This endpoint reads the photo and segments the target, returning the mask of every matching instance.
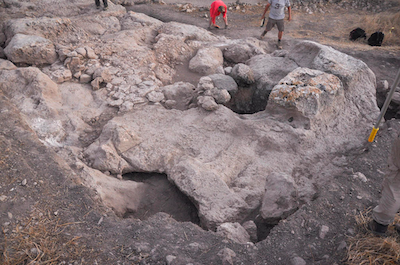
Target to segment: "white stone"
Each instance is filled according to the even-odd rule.
[[[324,225],[322,225],[320,230],[319,237],[322,239],[324,239],[329,231],[329,227]]]
[[[217,227],[217,234],[224,236],[238,243],[240,243],[244,244],[248,242],[250,242],[250,236],[244,228],[238,223],[224,223]]]

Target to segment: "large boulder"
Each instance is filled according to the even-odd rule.
[[[184,62],[193,56],[195,50],[186,43],[183,37],[165,34],[159,34],[156,39],[158,41],[154,45],[154,50],[158,55],[157,57],[159,62],[164,64],[173,65]]]
[[[91,86],[68,81],[63,75],[58,80],[63,83],[57,85],[37,68],[16,69],[8,64],[0,72],[0,88],[10,101],[19,108],[41,141],[54,147],[98,193],[103,201],[119,215],[137,209],[138,198],[146,192],[146,186],[133,182],[122,185],[114,177],[121,178],[121,174],[133,172],[163,172],[197,207],[201,226],[207,229],[225,231],[244,242],[249,238],[238,223],[251,219],[256,214],[269,223],[285,218],[303,204],[312,201],[319,186],[328,183],[332,174],[323,167],[331,164],[331,155],[360,145],[371,121],[379,111],[373,103],[373,76],[368,68],[352,59],[334,59],[343,55],[321,45],[306,42],[294,48],[300,55],[280,53],[275,56],[264,55],[259,41],[234,42],[197,27],[174,22],[164,23],[139,14],[119,12],[112,3],[108,12],[96,11],[93,2],[81,10],[87,18],[75,16],[69,25],[66,20],[56,31],[46,35],[32,24],[24,24],[37,31],[39,36],[54,41],[53,36],[67,31],[69,37],[61,38],[57,50],[64,67],[69,67],[74,80],[84,75],[85,82],[95,79],[100,89],[93,91]],[[235,91],[238,84],[265,93],[260,99],[265,105],[268,91],[273,91],[275,97],[270,99],[270,109],[251,115],[240,115],[223,106],[230,99],[228,90]],[[198,57],[190,61],[203,76],[197,86],[182,82],[171,85],[176,63],[186,63],[198,49]],[[229,47],[224,58],[240,62],[250,58],[245,64],[239,63],[232,73],[240,76],[211,75],[223,68],[223,47]],[[211,56],[202,61],[202,51]],[[16,37],[20,33],[15,30],[10,36]],[[241,46],[245,49],[243,54],[238,53]],[[91,56],[85,47],[92,47]],[[109,73],[95,70],[108,69]]]
[[[126,213],[130,213],[137,212],[143,203],[143,199],[149,188],[149,184],[130,181],[122,181],[112,176],[105,175],[100,172],[87,167],[82,167],[83,169],[82,175],[85,176],[85,184],[96,191],[101,199],[103,204],[112,209],[119,217],[123,218]]]
[[[290,175],[293,167],[302,161],[302,144],[308,148],[315,145],[315,134],[305,134],[301,136],[303,140],[300,145],[297,137],[305,132],[293,130],[289,124],[279,125],[273,120],[264,121],[240,119],[235,113],[220,105],[218,109],[212,112],[205,112],[199,108],[192,108],[185,111],[167,110],[160,106],[155,105],[131,111],[120,117],[113,118],[104,128],[99,138],[84,151],[87,164],[102,171],[109,171],[117,174],[134,171],[166,173],[170,181],[192,200],[198,209],[201,223],[205,228],[212,229],[224,222],[239,222],[259,206],[265,191],[266,172],[273,169],[280,169]],[[313,180],[298,179],[306,184],[297,183],[298,186],[312,186]],[[310,189],[302,197],[306,201],[312,198],[314,190]],[[276,130],[277,125],[292,132],[282,135],[281,131]],[[129,132],[129,136],[121,132]],[[308,154],[306,159],[311,159]]]
[[[84,153],[88,164],[102,170],[109,170],[115,172],[115,168],[107,164],[106,159],[100,160],[97,154],[108,152],[120,172],[137,171],[166,173],[171,181],[192,200],[198,209],[202,225],[210,230],[225,222],[239,222],[264,202],[262,218],[269,222],[274,222],[285,217],[302,204],[311,201],[318,189],[317,179],[299,175],[292,179],[301,166],[307,168],[307,176],[313,176],[321,171],[321,164],[313,162],[314,157],[324,157],[327,153],[338,152],[361,144],[371,121],[379,112],[377,107],[358,108],[352,101],[362,100],[369,95],[355,94],[354,82],[350,82],[351,87],[344,86],[340,76],[308,68],[300,68],[291,60],[279,57],[257,56],[256,60],[250,63],[256,71],[271,74],[272,68],[259,62],[274,62],[283,68],[286,62],[294,70],[274,86],[269,106],[264,112],[250,116],[239,116],[223,106],[210,104],[216,100],[209,94],[216,87],[211,76],[201,78],[197,87],[183,87],[179,99],[187,97],[184,106],[197,96],[202,107],[213,112],[205,112],[200,108],[190,108],[184,111],[166,110],[159,106],[150,106],[111,120],[96,142],[91,145]],[[126,131],[134,133],[136,140],[123,151],[118,151],[115,147],[120,140],[113,132],[122,125]],[[361,67],[353,74],[358,75],[368,74],[370,70]],[[371,78],[365,82],[369,89],[375,84]],[[278,187],[287,187],[279,191]],[[283,205],[279,204],[284,197]],[[174,92],[170,95],[178,95]],[[373,113],[371,117],[366,116]]]
[[[57,85],[46,75],[37,68],[35,67],[30,67],[26,68],[18,68],[14,70],[7,70],[0,71],[0,88],[5,94],[9,96],[14,103],[17,104],[24,114],[34,113],[41,113],[42,115],[55,115],[62,102],[61,95]],[[9,82],[13,84],[12,89],[6,85]],[[49,116],[44,116],[43,118],[48,117]]]
[[[59,147],[66,136],[66,132],[62,122],[58,118],[58,111],[62,104],[62,100],[60,92],[57,85],[46,75],[41,72],[38,68],[32,67],[26,68],[18,68],[14,70],[0,70],[0,90],[10,98],[11,102],[17,106],[25,116],[29,125],[44,142],[50,145]],[[12,88],[8,86],[11,82]]]
[[[358,108],[368,112],[367,117],[373,120],[377,118],[376,113],[379,111],[376,105],[376,79],[375,75],[369,67],[362,61],[336,50],[331,47],[326,46],[310,41],[303,41],[295,46],[291,51],[288,57],[296,62],[300,66],[318,70],[333,74],[339,77],[345,88],[345,97],[349,102],[348,104],[354,105]]]
[[[222,66],[223,64],[223,57],[222,53],[220,49],[215,47],[210,47],[204,48],[198,50],[196,55],[190,60],[189,65],[189,69],[200,74],[205,75],[214,74],[219,72],[223,72]]]
[[[181,110],[189,109],[194,102],[194,99],[197,94],[195,86],[190,83],[182,82],[178,82],[161,88],[161,90],[164,94],[165,102],[166,107]]]
[[[268,54],[262,55],[255,56],[250,59],[245,64],[249,66],[253,73],[255,82],[252,86],[254,93],[252,99],[252,103],[258,111],[264,110],[267,104],[268,98],[271,91],[276,84],[284,77],[289,73],[298,67],[297,63],[285,57],[275,57]]]
[[[255,78],[253,70],[247,65],[242,63],[238,63],[233,67],[231,72],[230,74],[235,81],[240,85],[245,86],[253,84],[255,82]]]
[[[261,44],[259,40],[254,38],[249,38],[245,39],[233,40],[228,46],[223,49],[224,58],[228,61],[234,63],[245,63],[247,60],[256,55],[265,54],[265,52],[263,48],[262,48],[260,44]]]
[[[17,34],[32,35],[41,37],[47,39],[51,40],[53,42],[58,41],[62,38],[66,37],[68,34],[72,33],[73,29],[71,21],[69,18],[57,18],[42,17],[38,18],[28,18],[12,19],[7,21],[4,32],[7,38],[7,43]]]
[[[268,91],[272,90],[273,86],[279,82],[279,80],[298,67],[298,64],[287,58],[283,57],[275,57],[267,54],[265,55],[261,55],[255,56],[250,59],[246,63],[252,70],[254,74],[254,78],[257,84],[257,89],[261,90]]]
[[[56,52],[54,44],[50,41],[44,38],[38,36],[34,36],[21,34],[16,34],[11,40],[8,44],[4,51],[8,59],[14,63],[24,63],[32,65],[52,64],[57,60],[58,56]]]
[[[287,115],[291,116],[291,122],[293,126],[307,128],[319,126],[325,125],[326,126],[332,123],[336,124],[336,119],[332,120],[332,113],[339,113],[344,107],[345,102],[344,95],[344,89],[341,81],[337,76],[319,71],[299,67],[284,78],[274,88],[269,96],[268,109],[275,112],[280,108],[285,108]]]
[[[281,218],[285,218],[296,210],[299,204],[299,201],[297,197],[297,189],[296,184],[291,176],[284,173],[275,173],[270,175],[267,179],[266,184],[266,191],[263,197],[262,206],[261,204],[260,213],[261,217],[268,223],[272,224],[276,224]]]
[[[234,79],[231,76],[222,74],[214,74],[209,76],[211,79],[215,87],[219,89],[224,89],[228,91],[229,93],[233,94],[238,91],[238,86]]]
[[[185,194],[194,202],[199,211],[199,217],[201,221],[201,225],[209,229],[214,229],[217,225],[227,221],[232,221],[237,220],[238,216],[242,216],[248,210],[248,206],[246,202],[232,191],[227,184],[220,177],[220,173],[214,170],[205,168],[203,164],[199,160],[188,157],[184,157],[168,171],[168,178]],[[226,207],[226,205],[231,205],[231,207]]]
[[[106,126],[98,139],[84,151],[88,165],[101,170],[125,172],[133,171],[166,173],[171,181],[194,202],[198,209],[202,225],[207,228],[214,229],[219,223],[239,221],[260,204],[260,200],[264,191],[264,187],[254,182],[262,183],[265,179],[264,170],[250,144],[254,141],[245,136],[254,128],[246,128],[245,121],[236,118],[233,112],[222,106],[205,116],[204,110],[197,108],[192,108],[186,111],[168,110],[160,106],[154,105],[127,113],[123,116],[112,119]],[[134,137],[128,137],[115,132],[122,131],[130,132]],[[107,157],[113,158],[113,165],[109,165]],[[239,142],[233,141],[238,135],[242,135]],[[124,142],[124,148],[119,148],[120,142]],[[230,189],[231,185],[237,186],[235,190]],[[240,180],[236,179],[240,171]],[[100,159],[99,154],[105,154]]]
[[[244,63],[253,56],[252,49],[248,46],[250,45],[240,44],[234,44],[224,49],[223,52],[224,57],[227,61],[235,63]]]

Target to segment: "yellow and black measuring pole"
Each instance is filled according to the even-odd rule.
[[[381,112],[374,126],[368,139],[369,142],[373,142],[374,139],[379,129],[379,127],[380,123],[386,112],[392,98],[397,86],[398,86],[400,79],[400,68],[393,83],[393,84],[387,97],[383,106],[381,110]]]

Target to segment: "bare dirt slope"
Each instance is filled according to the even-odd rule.
[[[395,120],[383,124],[373,144],[367,143],[362,147],[346,154],[332,154],[334,165],[342,170],[333,179],[330,187],[321,191],[319,197],[311,204],[305,205],[294,215],[283,221],[272,230],[268,238],[254,245],[241,245],[201,229],[196,224],[189,222],[178,223],[166,214],[157,214],[146,220],[131,218],[119,218],[111,211],[103,207],[91,191],[83,187],[68,166],[57,158],[57,154],[45,147],[24,122],[16,108],[9,103],[6,97],[0,94],[0,225],[2,229],[0,238],[1,264],[219,264],[303,264],[295,257],[300,256],[309,264],[346,264],[347,237],[356,234],[357,228],[354,217],[375,204],[379,197],[379,192],[391,143],[400,128],[399,122]],[[347,41],[348,29],[354,19],[353,13],[341,9],[328,14],[294,13],[293,21],[287,24],[287,31],[284,37],[284,46],[289,47],[301,38],[314,40],[334,47],[366,62],[375,73],[378,80],[385,79],[391,83],[400,64],[399,47],[370,47],[363,43],[351,43]],[[248,6],[245,13],[240,10],[229,13],[229,30],[214,30],[215,34],[224,35],[231,38],[258,37],[262,30],[257,26],[264,6]],[[163,21],[176,21],[204,27],[208,27],[208,19],[203,16],[208,11],[182,12],[174,5],[137,5],[128,9],[148,14]],[[333,240],[321,240],[320,231],[316,229],[321,224],[326,224],[334,235]],[[276,29],[265,38],[273,46],[276,39]],[[357,172],[364,174],[369,181],[363,183],[353,176]],[[297,251],[290,253],[285,252],[288,245]],[[188,79],[198,77],[194,75]]]

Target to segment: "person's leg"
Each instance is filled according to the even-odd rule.
[[[379,223],[384,225],[388,225],[392,223],[394,218],[400,207],[400,173],[398,170],[394,172],[389,172],[385,177],[385,179],[383,183],[383,187],[381,197],[378,205],[374,208],[372,213],[373,219]]]
[[[278,41],[281,41],[283,35],[283,31],[279,31],[278,34]]]
[[[281,40],[283,36],[284,28],[284,21],[282,20],[280,20],[276,22],[278,30],[278,43],[277,45],[278,49],[282,49]]]
[[[260,38],[262,39],[267,33],[267,32],[271,30],[275,24],[275,21],[273,19],[269,18],[268,17],[268,21],[265,29],[261,35]]]
[[[100,8],[100,0],[95,0],[96,7],[99,8]]]
[[[213,26],[217,28],[219,28],[219,27],[216,23],[216,17],[211,15],[211,10],[210,12],[210,16],[209,29],[212,29]]]
[[[390,156],[388,160],[388,171],[383,182],[382,192],[380,200],[378,205],[373,209],[372,216],[374,220],[379,224],[385,226],[390,225],[393,221],[394,217],[400,208],[400,138],[397,138],[394,142]]]
[[[388,225],[392,223],[394,218],[400,207],[400,174],[399,172],[390,172],[385,178],[383,185],[382,193],[381,198],[378,205],[373,210],[373,219],[379,223],[384,225]]]
[[[223,15],[223,19],[225,24],[225,28],[228,28],[228,23],[227,16],[226,13],[224,17]]]
[[[108,8],[108,1],[107,0],[103,0],[104,8]]]

